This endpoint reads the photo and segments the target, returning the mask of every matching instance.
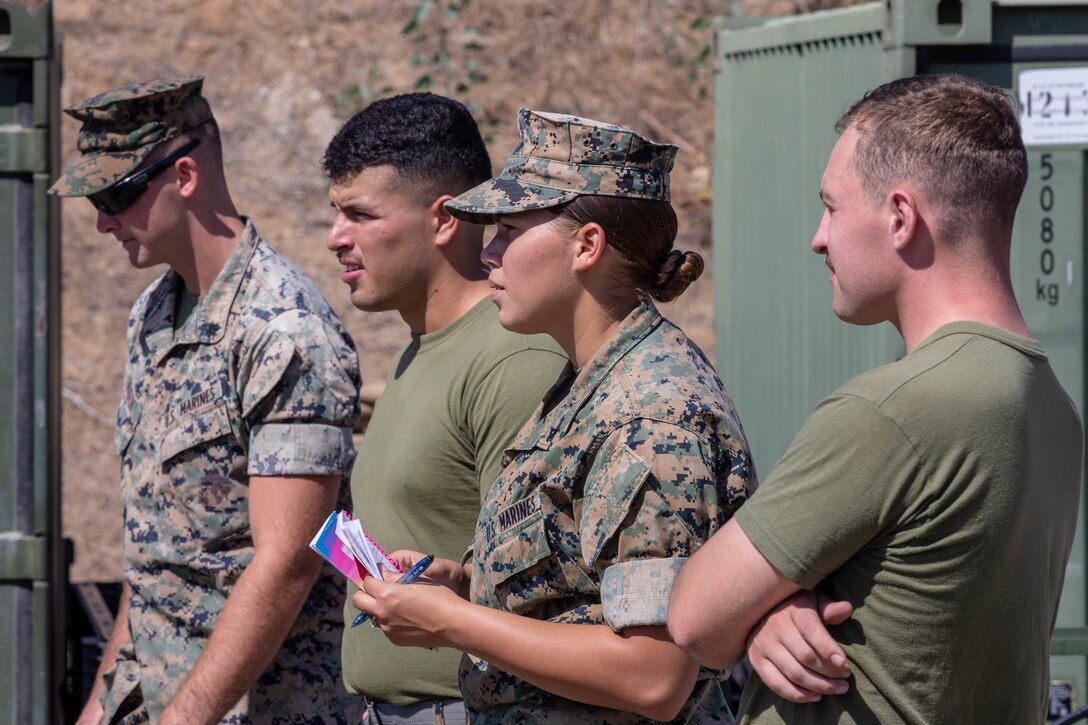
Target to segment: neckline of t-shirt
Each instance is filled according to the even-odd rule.
[[[457,320],[436,331],[422,334],[412,334],[412,340],[417,353],[433,349],[465,327],[478,317],[484,314],[489,306],[493,306],[493,302],[488,297],[484,297]]]
[[[946,324],[924,339],[915,349],[915,352],[945,337],[960,334],[970,334],[986,337],[1014,348],[1026,354],[1044,360],[1048,357],[1036,339],[1017,334],[1005,329],[981,322],[964,320]]]

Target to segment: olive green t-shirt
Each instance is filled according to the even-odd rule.
[[[175,305],[174,328],[175,332],[183,328],[195,309],[199,306],[201,300],[200,296],[188,292],[183,283],[181,282]]]
[[[854,616],[830,632],[844,648],[853,674],[848,694],[796,705],[777,697],[754,674],[742,696],[739,723],[1042,723],[1047,692],[1049,644],[1076,522],[1081,476],[1082,434],[1079,418],[1036,341],[978,323],[957,322],[939,329],[902,360],[856,377],[819,404],[769,478],[735,517],[746,535],[778,570],[797,584],[854,604]]]
[[[481,498],[498,474],[503,451],[555,381],[567,360],[550,336],[529,337],[508,332],[499,325],[496,306],[486,297],[458,320],[437,332],[415,336],[394,359],[385,390],[378,400],[359,449],[351,480],[354,515],[385,550],[411,549],[458,561],[473,540]],[[348,691],[402,707],[435,698],[460,698],[456,674],[462,653],[451,649],[400,648],[391,644],[377,628],[346,626],[343,642],[343,675]],[[344,616],[348,626],[357,614],[349,599],[356,589],[350,583]]]

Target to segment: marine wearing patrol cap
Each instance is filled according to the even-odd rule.
[[[677,146],[653,142],[628,129],[597,121],[568,115],[541,112],[521,108],[518,118],[520,140],[508,159],[500,175],[446,202],[445,206],[453,216],[469,222],[483,224],[493,223],[496,217],[566,204],[580,195],[618,196],[664,201],[670,201],[668,173],[672,168]]]
[[[77,142],[80,157],[63,171],[49,192],[62,196],[89,196],[109,187],[134,170],[157,145],[204,123],[212,118],[210,106],[201,93],[203,77],[199,75],[174,79],[158,79],[125,85],[98,95],[76,105],[66,108],[65,112],[82,123]]]

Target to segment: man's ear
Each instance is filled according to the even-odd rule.
[[[445,202],[454,197],[448,194],[437,197],[428,208],[428,214],[432,224],[435,237],[435,244],[440,247],[447,245],[453,238],[459,227],[460,221],[449,213],[444,206]]]
[[[918,199],[913,191],[898,186],[890,192],[887,199],[889,235],[892,239],[894,248],[900,252],[904,251],[919,231],[920,219]]]
[[[574,272],[584,272],[590,270],[600,262],[606,248],[606,235],[602,227],[593,221],[582,226],[575,234],[573,238],[574,260]]]
[[[200,172],[197,164],[190,156],[185,156],[175,162],[175,166],[178,176],[179,192],[182,197],[186,199],[191,199],[195,193],[199,185]]]

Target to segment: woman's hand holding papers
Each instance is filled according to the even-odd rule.
[[[467,598],[469,578],[468,572],[458,562],[437,557],[413,585],[405,586],[395,584],[398,574],[386,573],[384,582],[369,576],[364,582],[364,587],[353,595],[352,602],[357,609],[369,613],[376,620],[376,624],[393,643],[399,646],[435,647],[454,646],[448,637],[451,624],[457,621],[459,608],[468,606]],[[426,555],[419,552],[399,550],[390,555],[404,570],[408,570]]]

